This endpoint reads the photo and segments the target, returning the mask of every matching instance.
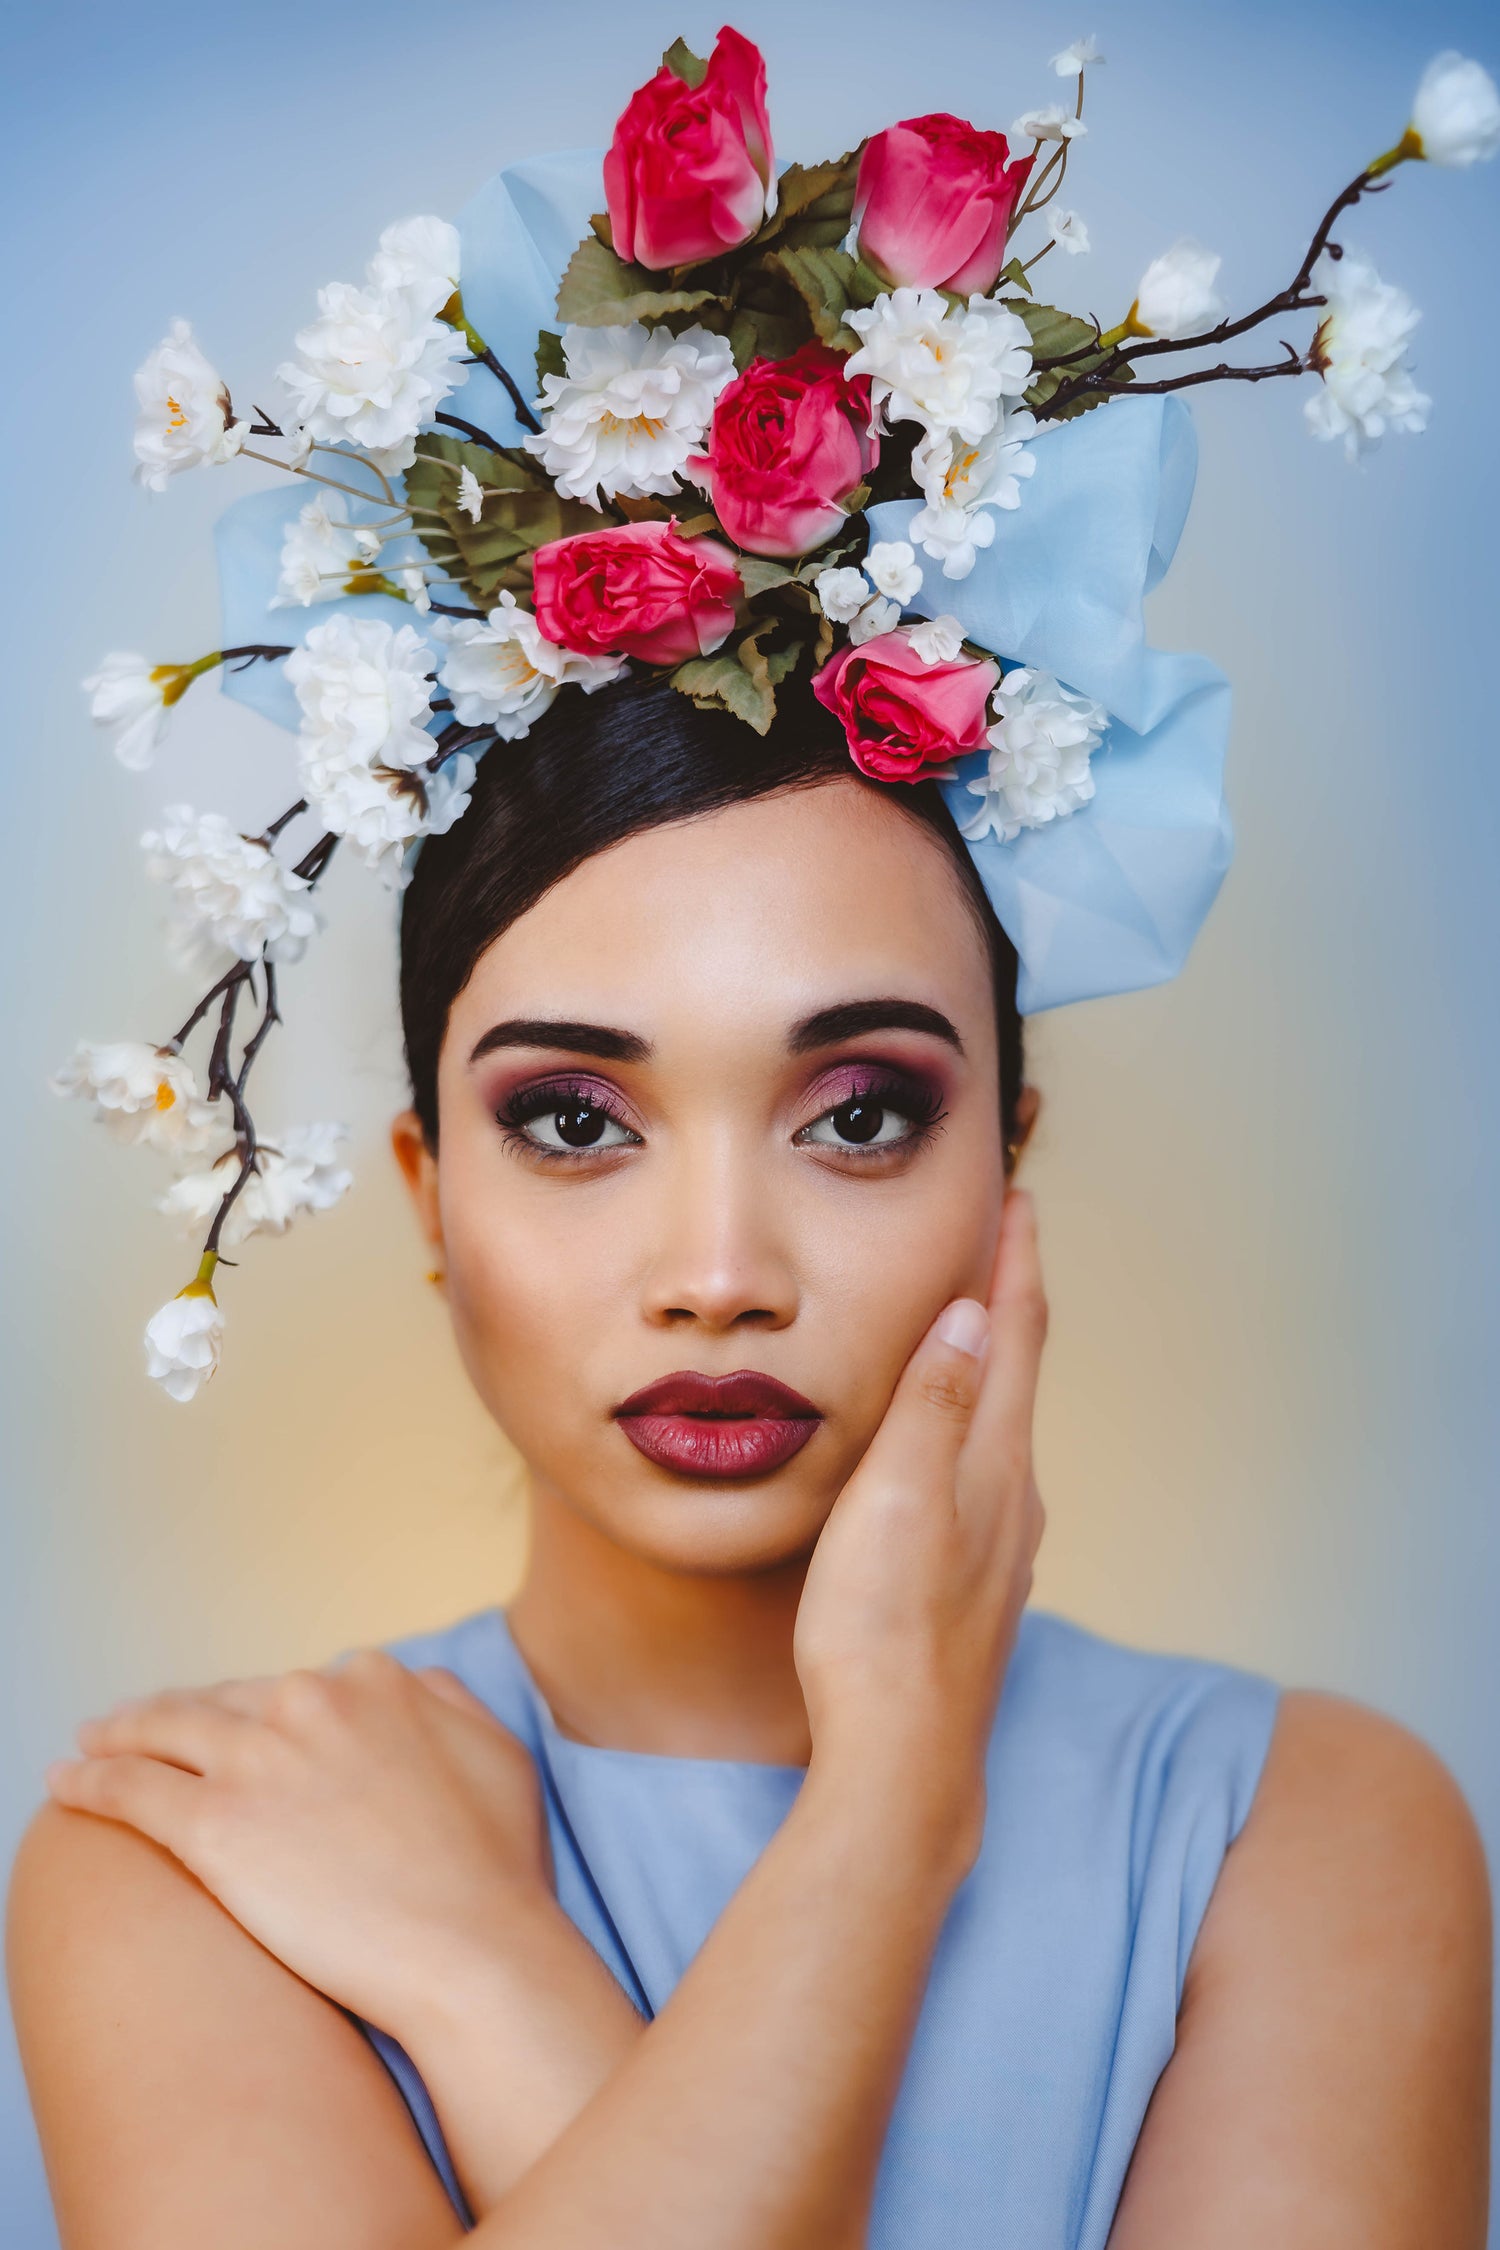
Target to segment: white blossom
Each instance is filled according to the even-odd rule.
[[[133,378],[139,410],[134,436],[135,479],[153,491],[162,492],[173,473],[205,463],[220,464],[238,453],[250,429],[247,421],[232,422],[229,390],[194,340],[190,323],[176,320],[165,339],[151,352]]]
[[[432,607],[425,567],[413,564],[401,568],[398,573],[405,597],[418,613],[429,613]]]
[[[281,861],[263,841],[238,833],[221,813],[195,814],[187,805],[167,807],[160,830],[149,830],[141,837],[149,876],[170,888],[175,912],[169,943],[173,955],[183,966],[217,976],[227,955],[249,961],[263,957],[279,963],[299,960],[322,921],[308,897],[310,882]]]
[[[1500,95],[1492,77],[1479,63],[1450,50],[1436,56],[1423,74],[1412,105],[1411,128],[1420,142],[1422,157],[1442,167],[1464,168],[1479,160],[1489,160],[1500,150]]]
[[[385,294],[402,293],[411,305],[414,318],[420,322],[439,316],[459,288],[461,253],[459,231],[448,221],[434,216],[420,216],[391,224],[383,232],[366,273],[370,287]]]
[[[1074,812],[1096,793],[1089,761],[1108,724],[1108,713],[1096,702],[1061,686],[1052,675],[1034,668],[1018,668],[1005,675],[991,698],[998,722],[989,730],[990,753],[985,777],[967,786],[982,801],[972,816],[960,825],[965,836],[975,840],[992,833],[1006,843],[1025,829],[1039,827]]]
[[[910,544],[902,540],[876,542],[870,548],[863,568],[879,593],[894,599],[903,606],[912,600],[921,588],[923,580],[922,569]]]
[[[1056,104],[1042,106],[1024,113],[1011,127],[1009,137],[1012,142],[1027,139],[1066,143],[1087,133],[1087,127],[1081,119]]]
[[[325,444],[351,443],[369,451],[383,470],[403,469],[413,462],[416,434],[454,387],[466,379],[467,367],[455,364],[468,350],[461,332],[420,312],[421,297],[401,288],[386,290],[333,282],[318,292],[319,318],[293,338],[297,357],[278,368],[279,378],[294,395],[300,417],[316,441]]]
[[[1035,418],[1028,409],[1018,408],[1005,413],[983,437],[970,444],[951,432],[925,436],[912,451],[912,471],[926,503],[909,524],[912,537],[952,581],[967,576],[973,568],[978,552],[993,543],[994,523],[987,510],[996,505],[1010,510],[1020,505],[1020,480],[1033,475],[1036,461],[1023,442],[1036,433]]]
[[[503,740],[523,737],[565,684],[576,684],[591,693],[619,677],[626,667],[623,659],[574,653],[543,638],[534,616],[506,591],[486,619],[439,620],[432,630],[447,644],[437,677],[452,698],[455,719],[465,725],[492,725]]]
[[[302,791],[327,828],[345,837],[392,880],[402,847],[425,827],[424,786],[411,775],[434,754],[435,744],[423,723],[430,711],[430,652],[416,629],[338,613],[309,632],[303,645],[286,660],[285,674],[297,694],[302,714],[299,742]]]
[[[218,1242],[226,1253],[257,1233],[283,1234],[301,1212],[329,1210],[352,1185],[352,1173],[337,1160],[338,1145],[348,1137],[348,1128],[340,1124],[320,1123],[292,1127],[258,1139],[255,1166],[227,1211]],[[207,1166],[181,1173],[156,1200],[156,1207],[192,1234],[208,1227],[242,1166],[239,1146],[232,1142]]]
[[[877,595],[866,604],[849,624],[848,637],[851,644],[857,646],[893,630],[900,620],[901,604],[893,598]]]
[[[919,622],[908,630],[907,637],[914,651],[927,664],[949,663],[957,660],[962,653],[963,630],[958,620],[947,614]]]
[[[1419,431],[1425,428],[1431,400],[1415,387],[1407,360],[1409,342],[1421,315],[1403,291],[1382,281],[1366,255],[1347,251],[1336,260],[1325,250],[1312,270],[1311,286],[1328,299],[1328,309],[1315,334],[1311,358],[1323,381],[1305,402],[1304,413],[1314,434],[1325,441],[1343,437],[1348,458],[1355,458],[1390,430]]]
[[[1090,252],[1091,243],[1087,227],[1081,216],[1074,210],[1053,209],[1049,215],[1050,241],[1072,256]]]
[[[435,772],[425,778],[427,807],[422,834],[445,834],[469,807],[471,790],[477,771],[476,760],[468,752],[460,751],[449,755]]]
[[[873,410],[890,421],[913,420],[932,434],[951,430],[972,443],[985,435],[1000,418],[1004,398],[1021,396],[1030,381],[1032,363],[1029,333],[1022,319],[1003,305],[975,292],[964,306],[951,307],[939,290],[902,287],[878,297],[872,307],[850,310],[845,319],[861,338],[860,348],[846,361],[845,376],[869,375]]]
[[[313,434],[305,424],[293,422],[283,426],[282,435],[287,447],[286,465],[293,468],[304,467],[313,450],[315,442]]]
[[[350,525],[343,496],[332,493],[310,499],[287,529],[281,548],[277,589],[268,607],[306,606],[364,590],[351,580],[361,573],[366,573],[382,547],[381,536],[369,527]]]
[[[481,520],[484,498],[483,489],[473,470],[466,465],[461,465],[457,495],[457,507],[476,524]]]
[[[181,666],[153,665],[144,657],[130,652],[111,652],[102,659],[98,670],[84,679],[81,686],[90,697],[90,715],[96,724],[116,729],[113,747],[120,762],[129,769],[141,770],[149,765],[165,731],[169,688],[180,678]]]
[[[1151,262],[1140,281],[1131,313],[1131,323],[1138,332],[1169,339],[1198,334],[1214,326],[1224,316],[1225,302],[1213,286],[1222,258],[1186,236]]]
[[[634,322],[611,327],[566,326],[561,333],[566,373],[544,377],[538,407],[546,415],[543,430],[525,437],[525,448],[539,458],[561,495],[599,507],[607,496],[670,496],[680,490],[680,473],[707,433],[716,400],[736,373],[728,340],[694,325],[675,337],[667,327]]]
[[[174,1051],[135,1041],[79,1042],[67,1063],[47,1081],[52,1092],[93,1100],[97,1117],[121,1140],[181,1154],[198,1153],[220,1136],[222,1109],[202,1099],[191,1067]]]
[[[1105,58],[1100,54],[1096,38],[1090,36],[1074,40],[1066,49],[1051,58],[1051,66],[1059,77],[1080,76],[1086,66],[1101,64]]]
[[[176,1402],[189,1402],[218,1367],[222,1345],[224,1318],[207,1284],[194,1284],[162,1306],[146,1325],[147,1371]]]
[[[872,590],[862,570],[853,566],[826,568],[819,572],[814,582],[814,587],[822,613],[833,623],[850,623],[870,598]]]

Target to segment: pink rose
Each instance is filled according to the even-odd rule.
[[[1012,159],[1005,135],[982,130],[944,112],[906,120],[873,136],[861,154],[854,203],[861,255],[894,286],[941,287],[962,295],[991,291],[1002,269],[1012,211],[1035,159]]]
[[[997,661],[963,659],[929,664],[916,652],[906,631],[898,629],[839,651],[812,679],[813,693],[842,721],[854,763],[863,773],[883,781],[917,781],[927,766],[942,764],[987,742],[987,700],[1002,675]]]
[[[577,653],[596,656],[619,654],[666,666],[714,651],[732,630],[743,587],[729,550],[712,537],[683,539],[674,524],[647,521],[573,536],[537,548],[533,564],[534,610],[543,637]]]
[[[727,25],[720,32],[702,83],[694,90],[666,64],[633,96],[619,120],[602,169],[614,247],[620,257],[654,271],[703,261],[738,246],[755,233],[774,202],[772,145],[766,107],[766,70],[759,49]]]
[[[690,458],[686,470],[709,494],[721,525],[738,546],[757,555],[795,558],[817,547],[847,520],[845,503],[879,458],[879,442],[870,432],[869,378],[844,379],[845,356],[816,341],[779,360],[757,359],[721,394],[714,412],[706,454]]]

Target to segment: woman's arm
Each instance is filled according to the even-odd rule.
[[[1483,1849],[1465,1802],[1442,1762],[1403,1729],[1358,1706],[1324,1694],[1285,1695],[1250,1816],[1227,1857],[1190,1960],[1175,2051],[1159,2082],[1139,2139],[1109,2244],[1113,2250],[1317,2250],[1348,2244],[1363,2250],[1484,2250],[1488,2193],[1491,1954],[1489,1889]]]
[[[367,2041],[339,2010],[256,1944],[174,1857],[132,1828],[48,1804],[30,1822],[13,1865],[7,1915],[7,1970],[12,2008],[63,2250],[349,2250],[455,2250],[461,2230],[393,2082]]]

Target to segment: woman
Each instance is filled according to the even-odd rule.
[[[403,1007],[414,1098],[392,1135],[471,1381],[532,1472],[531,1568],[512,1605],[318,1669],[149,1698],[88,1724],[24,1842],[10,1892],[9,1971],[25,2061],[67,2249],[414,2249],[453,2242],[466,2204],[477,2243],[747,2250],[835,2245],[1383,2246],[1478,2250],[1485,2228],[1489,1940],[1484,1856],[1458,1789],[1430,1751],[1370,1711],[1205,1663],[1139,1655],[1024,1608],[1041,1525],[1029,1430],[1045,1317],[1031,1201],[1011,1180],[1038,1105],[1022,1078],[1015,961],[936,784],[869,780],[813,697],[789,692],[765,739],[645,677],[564,705],[483,763],[466,818],[423,846],[403,911]]]

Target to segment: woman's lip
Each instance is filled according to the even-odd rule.
[[[735,1479],[768,1474],[792,1458],[812,1436],[823,1418],[813,1404],[788,1386],[756,1371],[744,1370],[718,1377],[683,1370],[637,1390],[615,1412],[624,1432],[641,1453],[663,1467],[698,1478]]]
[[[687,1370],[674,1372],[634,1392],[615,1410],[617,1417],[697,1415],[736,1419],[758,1417],[776,1420],[820,1420],[820,1412],[810,1401],[786,1385],[756,1370],[741,1370],[718,1377]]]

